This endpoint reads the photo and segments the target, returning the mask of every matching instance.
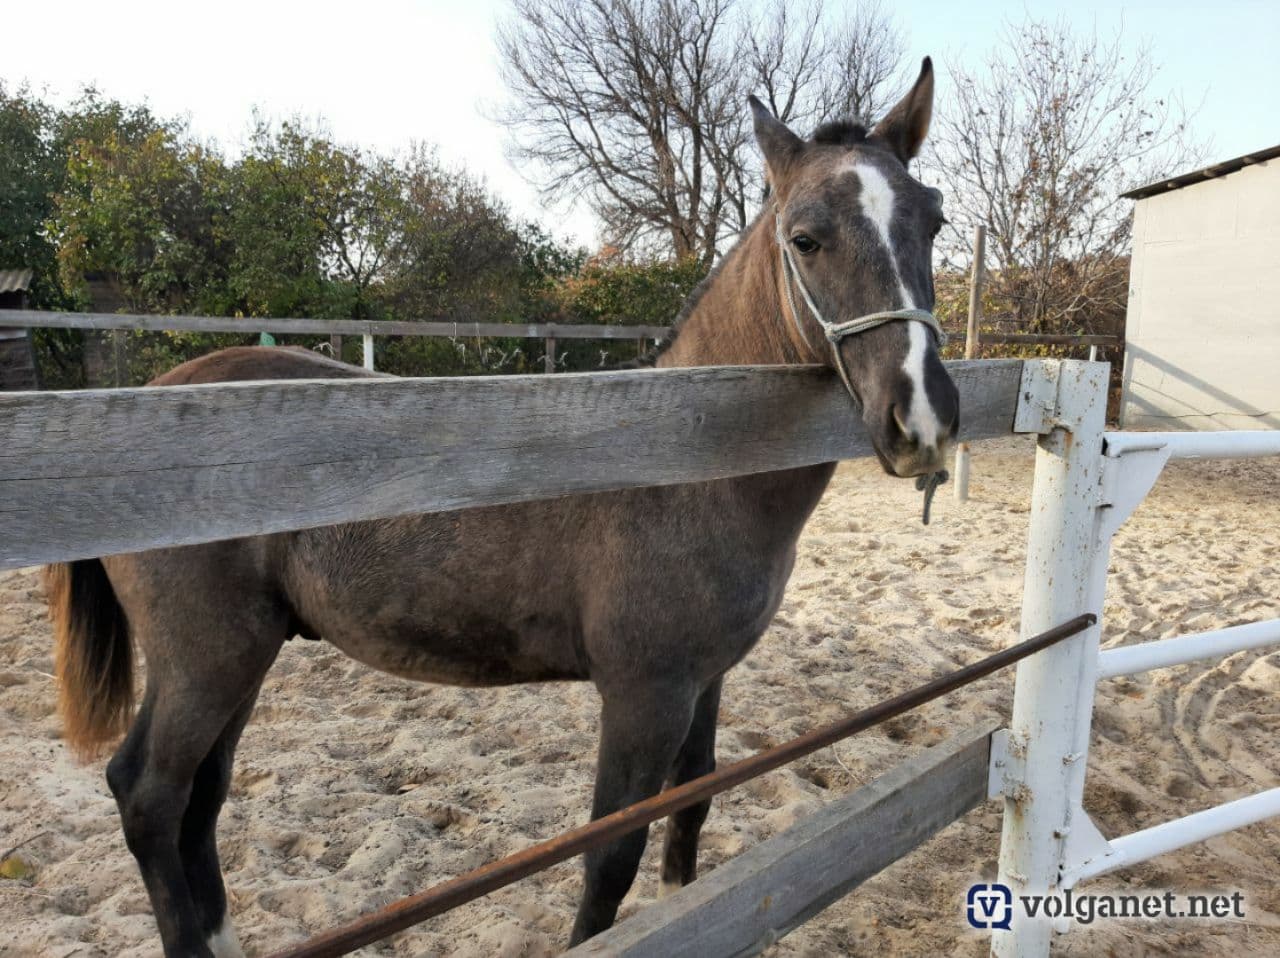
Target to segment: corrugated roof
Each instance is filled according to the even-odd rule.
[[[1280,144],[1272,147],[1140,187],[1122,194],[1121,197],[1138,200],[1196,183],[1230,174],[1250,165],[1263,162],[1280,157]]]
[[[29,289],[33,274],[33,269],[26,269],[0,270],[0,293],[23,291]]]

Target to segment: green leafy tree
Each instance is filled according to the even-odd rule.
[[[533,224],[518,222],[482,182],[461,169],[445,167],[431,149],[418,146],[400,160],[336,142],[322,127],[257,120],[246,153],[234,162],[192,137],[185,124],[157,117],[147,107],[122,103],[88,89],[65,110],[58,111],[24,88],[12,93],[0,87],[0,257],[37,269],[38,306],[88,306],[86,276],[108,279],[124,294],[125,307],[136,311],[238,316],[298,316],[457,320],[462,334],[466,322],[669,323],[706,269],[695,256],[672,262],[609,251],[593,257]],[[411,375],[541,371],[545,363],[541,341],[459,336],[453,339],[379,338],[379,368]],[[129,382],[142,382],[178,363],[223,346],[257,342],[255,331],[244,334],[135,333],[128,336]],[[47,382],[61,386],[81,385],[86,341],[78,331],[48,330],[36,337]],[[589,369],[634,357],[635,344],[560,340],[558,368]],[[320,347],[322,337],[290,337],[289,342]],[[358,344],[349,338],[346,359],[357,360]]]
[[[49,224],[56,241],[64,285],[71,289],[87,275],[107,273],[118,280],[134,310],[163,312],[193,308],[225,278],[225,254],[214,228],[222,209],[224,167],[218,154],[180,138],[179,133],[162,127],[133,142],[114,130],[99,140],[76,139],[69,146],[63,189],[55,197]]]
[[[325,133],[291,121],[275,126],[258,118],[247,154],[230,172],[231,186],[225,230],[233,250],[230,287],[240,308],[249,315],[378,318],[379,308],[371,289],[380,281],[402,229],[403,177],[391,160],[337,144]]]
[[[52,197],[60,189],[65,168],[56,146],[57,113],[24,86],[10,92],[0,80],[0,268],[31,268],[34,273],[31,300],[34,306],[55,308],[67,305],[67,298],[58,281],[56,246],[44,226],[52,210]]]
[[[522,319],[520,296],[526,250],[521,233],[504,205],[490,194],[483,183],[463,171],[445,168],[432,151],[419,147],[409,157],[403,169],[402,230],[390,261],[382,298],[388,307],[404,318],[504,321]]]

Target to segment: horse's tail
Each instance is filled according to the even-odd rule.
[[[64,725],[64,734],[72,750],[82,759],[90,759],[126,730],[133,706],[133,653],[127,620],[99,558],[45,566],[45,585],[55,637],[55,669],[59,682],[59,709]]]

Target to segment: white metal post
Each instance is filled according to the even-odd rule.
[[[374,346],[373,341],[374,337],[370,334],[362,334],[363,360],[363,365],[366,370],[372,371],[375,369],[374,362]]]
[[[1026,362],[1015,431],[1039,433],[1033,492],[1020,634],[1026,638],[1088,611],[1098,616],[1099,625],[1019,663],[1002,792],[1005,796],[999,876],[1016,896],[1057,891],[1065,844],[1082,794],[1096,675],[1109,537],[1099,536],[1108,365],[1069,360]],[[992,953],[1005,958],[1048,955],[1052,926],[1047,919],[1030,920],[1014,908],[1011,930],[993,930]]]

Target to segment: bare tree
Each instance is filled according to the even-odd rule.
[[[832,59],[824,67],[830,73],[823,78],[828,99],[821,108],[826,117],[847,116],[869,122],[881,118],[912,77],[900,75],[906,45],[902,35],[879,0],[868,0],[852,7],[833,35]]]
[[[945,184],[952,231],[950,253],[964,255],[973,223],[990,225],[989,255],[993,256],[992,295],[1017,321],[1036,331],[1076,327],[1091,331],[1098,321],[1123,315],[1131,219],[1129,204],[1118,197],[1124,189],[1195,162],[1197,151],[1186,142],[1188,115],[1177,102],[1155,93],[1156,69],[1146,48],[1129,49],[1118,34],[1104,43],[1094,35],[1074,35],[1064,23],[1031,19],[1006,27],[1004,39],[979,70],[951,67],[951,96],[940,111],[931,136],[930,170]]]
[[[883,87],[901,56],[901,42],[880,6],[863,7],[834,29],[828,27],[821,4],[777,5],[776,12],[760,17],[733,0],[513,0],[513,16],[498,30],[499,55],[512,102],[499,115],[512,131],[513,155],[530,164],[549,199],[583,196],[605,225],[608,242],[620,247],[695,256],[709,266],[721,242],[746,226],[759,199],[761,178],[744,104],[748,93],[757,92],[784,121],[805,126],[846,110],[871,107],[884,101]],[[865,69],[849,69],[850,59],[878,44],[883,47]]]

